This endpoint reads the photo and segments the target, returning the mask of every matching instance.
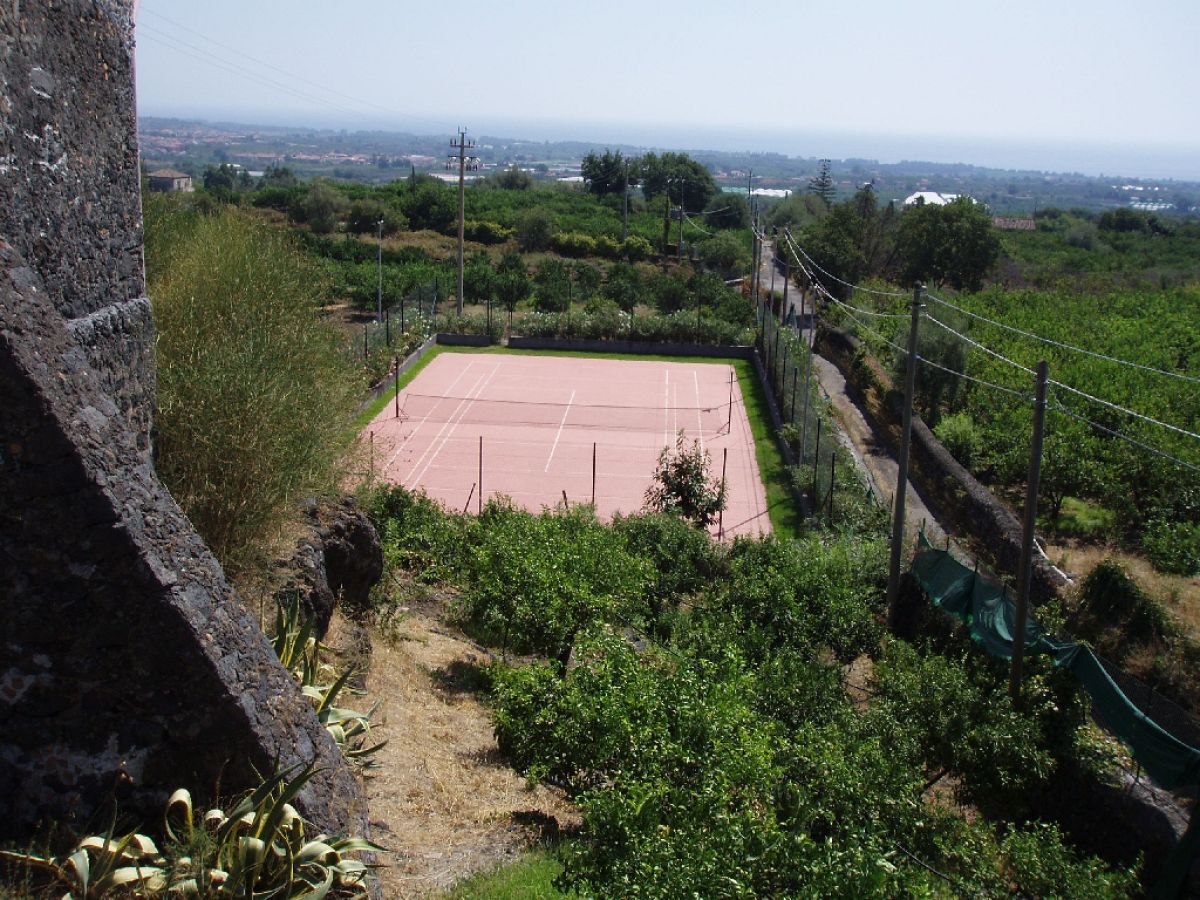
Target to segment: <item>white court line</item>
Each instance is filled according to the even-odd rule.
[[[414,476],[410,473],[410,478],[419,483],[421,477],[445,446],[473,404],[482,394],[485,389],[501,366],[498,362],[481,384],[478,380],[472,390],[476,392],[472,397],[468,392],[468,397],[464,398],[451,416],[451,420],[443,424],[442,428],[418,461],[417,466],[422,461],[441,437],[441,443],[425,463],[420,472]],[[459,417],[458,421],[454,420],[455,415]]]
[[[565,410],[547,461],[544,468],[544,472],[548,472],[560,439],[576,393],[573,389]]]
[[[440,404],[440,399],[416,425],[411,432],[400,441],[395,451],[386,464],[384,471],[391,466],[408,443],[420,430]],[[449,386],[443,390],[443,395],[448,394],[476,363],[472,361],[467,364]]]

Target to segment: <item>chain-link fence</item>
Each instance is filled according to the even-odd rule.
[[[812,517],[832,525],[856,527],[886,527],[886,514],[841,441],[827,401],[821,394],[810,339],[813,331],[803,331],[799,321],[780,321],[768,301],[760,305],[757,311],[759,352],[763,362],[769,389],[778,406],[782,423],[782,436],[797,458],[791,474],[796,487],[808,501]]]

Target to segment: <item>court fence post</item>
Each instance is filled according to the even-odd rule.
[[[399,390],[400,371],[399,358],[395,356],[394,361],[395,365],[394,396],[394,408],[395,418],[399,418]]]
[[[718,540],[722,541],[724,536],[723,527],[723,514],[726,498],[726,474],[727,468],[728,446],[723,451],[722,473],[721,478],[720,495],[721,503],[718,512]]]
[[[478,483],[479,487],[478,506],[478,512],[481,516],[482,511],[483,499],[483,437],[481,433],[479,439]]]
[[[591,503],[594,511],[596,500],[596,470],[597,448],[597,443],[593,441],[592,468],[591,495]]]

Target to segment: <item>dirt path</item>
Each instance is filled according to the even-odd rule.
[[[814,355],[814,369],[821,392],[829,401],[840,426],[840,438],[868,478],[877,497],[891,506],[896,493],[899,467],[886,443],[868,421],[862,410],[848,393],[845,379],[834,364],[819,355]],[[925,498],[910,478],[906,491],[905,517],[907,530],[914,535],[923,524],[931,541],[938,543],[944,541],[947,532],[931,511]],[[802,325],[801,332],[807,340],[812,321],[812,310],[806,303],[802,292],[793,284],[789,289],[788,304]],[[764,241],[762,267],[760,271],[761,283],[769,288],[772,283],[773,244]],[[777,270],[774,277],[775,294],[783,295],[783,274]]]
[[[380,764],[366,780],[372,839],[389,850],[380,860],[388,867],[379,871],[384,898],[435,897],[469,875],[515,858],[537,841],[579,821],[575,811],[558,790],[543,786],[532,788],[499,757],[489,713],[478,695],[483,682],[481,667],[491,660],[488,652],[442,624],[440,605],[430,603],[413,607],[392,634],[371,633],[373,648],[366,684],[367,696],[352,698],[357,709],[381,703],[376,718],[387,723],[377,734],[389,742],[376,756]]]

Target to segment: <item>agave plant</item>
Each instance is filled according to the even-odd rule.
[[[334,739],[347,762],[363,769],[376,768],[378,764],[373,757],[388,741],[369,743],[369,734],[373,728],[372,719],[379,705],[365,713],[335,705],[336,701],[348,687],[355,671],[351,666],[338,677],[332,667],[320,661],[321,644],[315,637],[312,620],[304,620],[299,603],[293,598],[277,606],[272,644],[281,662],[293,675],[316,712],[318,719]]]
[[[68,889],[62,900],[87,900],[103,897],[119,889],[130,893],[140,888],[140,893],[151,895],[166,888],[164,861],[152,839],[133,832],[120,837],[113,836],[111,828],[104,836],[86,836],[62,857],[39,856],[34,854],[0,850],[0,859],[48,877],[57,885]]]
[[[260,900],[275,898],[366,898],[366,864],[345,854],[355,851],[381,851],[380,847],[360,838],[330,838],[321,834],[308,838],[306,824],[290,803],[316,771],[310,764],[290,778],[295,769],[274,774],[227,812],[212,808],[197,822],[190,792],[184,789],[174,792],[167,805],[164,828],[169,839],[192,854],[177,857],[165,882],[170,895],[195,898],[242,898]]]

